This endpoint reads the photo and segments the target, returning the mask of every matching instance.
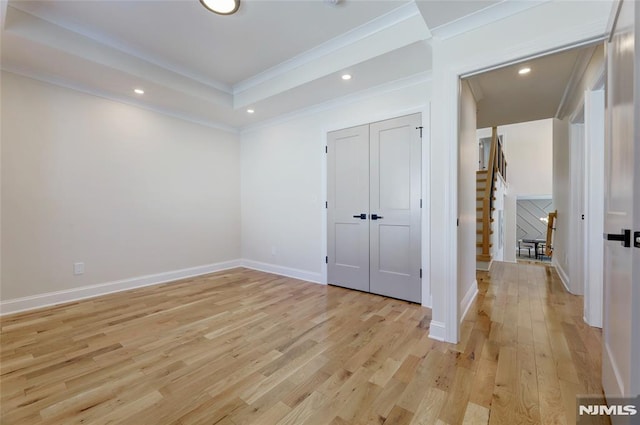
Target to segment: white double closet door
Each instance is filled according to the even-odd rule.
[[[328,222],[328,283],[335,285],[421,303],[421,136],[420,132],[421,114],[406,116],[328,133],[327,152],[328,158],[328,198],[327,202]]]

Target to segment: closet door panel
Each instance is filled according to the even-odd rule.
[[[369,291],[369,157],[369,125],[365,125],[329,133],[327,146],[328,188],[327,212],[328,216],[328,283],[356,290]]]
[[[370,249],[371,253],[370,266],[370,291],[375,293],[415,302],[421,302],[420,256],[421,244],[420,214],[421,172],[421,143],[420,134],[416,127],[421,126],[421,114],[407,116],[370,124]]]

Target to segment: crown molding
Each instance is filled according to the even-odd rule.
[[[236,95],[277,77],[285,74],[302,66],[318,60],[328,55],[380,32],[402,23],[416,16],[422,16],[414,0],[379,17],[330,40],[275,66],[238,83],[233,86],[233,94]],[[426,36],[425,40],[431,36],[425,24]]]
[[[23,27],[31,25],[38,25],[36,32],[40,35],[41,39],[33,38],[33,35],[17,28],[11,28],[5,29],[20,35],[65,51],[74,54],[78,53],[74,50],[88,41],[93,45],[95,51],[100,53],[100,57],[113,59],[114,51],[121,56],[117,62],[123,63],[122,57],[128,57],[131,63],[136,62],[145,64],[145,68],[149,69],[149,65],[166,74],[171,74],[184,80],[188,80],[199,85],[203,85],[206,91],[214,90],[229,95],[233,94],[231,86],[220,82],[195,75],[183,69],[180,69],[130,48],[123,44],[87,31],[75,26],[51,21],[40,14],[25,10],[19,6],[20,2],[13,2],[7,10],[10,14],[9,23],[13,27],[12,20],[21,22],[15,27]],[[73,36],[80,39],[85,39],[84,42],[69,43]],[[65,36],[60,37],[61,31],[68,32]],[[61,44],[61,40],[65,41],[69,44]],[[114,66],[108,62],[107,66]],[[55,40],[56,44],[50,44]],[[41,21],[39,26],[37,21]]]
[[[433,37],[445,40],[457,36],[475,29],[495,22],[538,6],[552,0],[504,0],[504,1],[494,4],[478,11],[432,29],[431,30]]]
[[[426,71],[407,77],[389,82],[351,94],[327,101],[305,108],[304,108],[269,119],[243,127],[239,130],[241,135],[286,122],[295,119],[307,116],[364,100],[390,92],[432,81],[432,71]]]
[[[479,83],[476,79],[474,79],[470,78],[465,80],[469,83],[469,87],[476,102],[480,102],[484,97],[484,93]]]
[[[590,61],[596,50],[595,45],[593,47],[581,50],[574,63],[569,80],[555,114],[554,117],[562,120],[567,114],[567,109],[572,98],[577,94],[576,91],[579,90],[579,84],[584,76]]]
[[[159,108],[143,102],[136,101],[130,98],[114,95],[108,92],[94,89],[67,81],[62,80],[38,73],[4,64],[0,64],[1,71],[32,79],[40,82],[94,96],[143,109],[188,122],[204,126],[213,129],[223,131],[234,134],[239,134],[239,129],[221,122],[201,120],[187,114],[183,114],[163,108]]]

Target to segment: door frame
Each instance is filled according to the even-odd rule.
[[[328,195],[327,181],[328,173],[328,163],[325,148],[327,144],[327,136],[330,132],[400,117],[417,113],[421,113],[423,131],[421,160],[421,181],[422,185],[421,192],[422,199],[421,228],[421,266],[423,270],[422,281],[422,306],[432,308],[431,283],[428,272],[430,265],[430,251],[429,247],[430,235],[430,202],[427,190],[430,184],[429,161],[431,145],[430,141],[431,105],[429,102],[421,105],[412,106],[402,109],[392,110],[379,114],[373,114],[365,120],[346,120],[333,122],[322,129],[320,134],[318,151],[322,152],[321,171],[321,194],[325,202]],[[326,257],[328,250],[328,241],[327,210],[324,202],[321,202],[321,211],[322,251]],[[321,284],[328,284],[328,266],[323,258],[321,262]]]
[[[439,185],[432,184],[430,193],[441,211],[432,210],[431,218],[438,221],[438,225],[433,228],[432,237],[441,241],[446,241],[437,258],[432,258],[432,264],[441,264],[437,270],[431,270],[431,280],[447,283],[433,288],[434,309],[430,337],[452,343],[458,343],[460,335],[460,325],[458,319],[458,287],[457,234],[456,219],[458,188],[458,153],[459,149],[458,118],[460,107],[460,97],[459,88],[461,79],[492,69],[559,52],[603,41],[607,37],[596,29],[581,27],[565,27],[562,34],[555,34],[555,37],[545,37],[523,40],[507,49],[496,48],[489,43],[486,50],[478,51],[471,55],[458,54],[451,58],[446,42],[439,40],[433,42],[434,53],[439,57],[433,61],[446,61],[447,65],[433,72],[437,75],[432,103],[439,106],[434,109],[432,119],[432,139],[444,141],[450,140],[454,143],[439,143],[431,150],[431,172],[435,174],[445,169],[444,184]]]

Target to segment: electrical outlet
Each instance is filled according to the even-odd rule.
[[[82,262],[75,262],[77,263],[73,263],[73,274],[76,275],[80,275],[84,274],[85,270],[85,264]]]

